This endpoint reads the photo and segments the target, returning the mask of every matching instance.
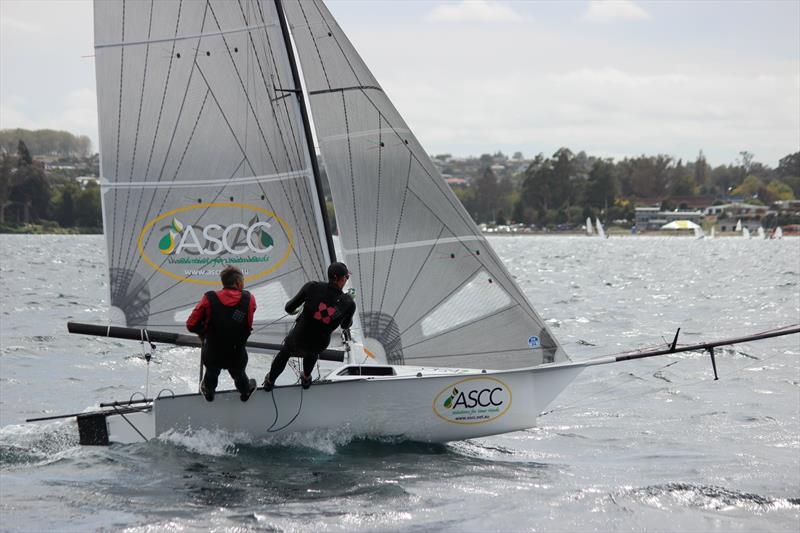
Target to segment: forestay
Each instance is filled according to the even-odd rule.
[[[452,367],[506,369],[568,359],[565,354],[450,189],[325,6],[319,1],[288,2],[285,7],[304,75],[316,131],[334,201],[344,257],[353,274],[366,348],[384,354],[389,362]]]
[[[110,303],[118,312],[116,323],[182,331],[184,320],[203,292],[219,287],[219,272],[223,263],[237,263],[245,272],[247,285],[259,301],[254,336],[259,340],[279,340],[291,322],[284,317],[283,305],[306,280],[323,279],[328,258],[308,151],[285,46],[273,1],[246,0],[174,1],[95,1],[95,35],[103,207],[110,278]]]

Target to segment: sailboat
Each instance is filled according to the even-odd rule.
[[[702,239],[705,237],[705,233],[702,228],[698,226],[693,229],[695,239]]]
[[[738,219],[735,227],[735,231],[739,232],[743,230],[743,227],[740,219]]]
[[[595,219],[596,231],[599,237],[603,239],[607,237],[606,236],[602,223],[598,220],[600,219]]]
[[[763,227],[761,226],[759,226],[757,230],[757,237],[760,239],[766,239],[767,237]]]
[[[781,227],[779,225],[774,231],[772,235],[773,240],[774,239],[782,239],[783,235],[783,231]]]
[[[346,431],[353,435],[444,442],[516,431],[534,426],[538,415],[586,367],[696,349],[708,350],[740,339],[678,347],[676,338],[667,348],[572,362],[460,203],[321,0],[293,1],[272,0],[147,2],[95,1],[95,40],[104,226],[107,248],[111,317],[109,325],[69,324],[71,332],[196,346],[200,341],[185,333],[184,319],[204,291],[219,287],[218,274],[224,263],[239,264],[258,303],[249,349],[274,352],[294,321],[282,307],[306,281],[324,279],[326,266],[336,258],[312,133],[312,118],[333,201],[343,260],[349,265],[359,313],[353,341],[343,339],[322,356],[337,363],[307,390],[294,383],[279,384],[270,393],[259,390],[244,404],[236,391],[219,391],[211,404],[198,393],[178,394],[165,390],[149,397],[103,402],[99,410],[76,415],[82,444],[147,441],[168,432],[213,428],[257,438],[320,430]],[[800,331],[796,328],[766,335],[775,336]]]
[[[587,235],[593,235],[594,231],[593,232],[593,227],[591,219],[591,217],[587,217],[585,225]]]
[[[715,234],[715,226],[712,226],[710,234],[709,239],[715,239],[716,235]]]
[[[745,239],[749,239],[751,238],[751,234],[749,228],[745,227],[743,227],[741,231],[742,231],[742,235]]]

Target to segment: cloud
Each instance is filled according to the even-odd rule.
[[[512,22],[520,20],[521,16],[508,6],[498,2],[489,2],[485,0],[462,0],[461,2],[453,4],[445,4],[437,6],[432,12],[425,16],[425,20],[431,22]]]
[[[0,21],[0,27],[2,27],[11,30],[16,30],[31,33],[40,33],[42,30],[41,26],[10,17],[4,15]]]
[[[8,96],[0,105],[0,129],[12,129],[16,128],[33,129],[46,129],[65,130],[77,135],[86,135],[90,137],[95,147],[97,138],[97,119],[96,98],[94,89],[83,88],[71,91],[64,95],[61,100],[61,104],[42,112],[41,107],[33,105],[25,99],[17,96]]]
[[[600,1],[591,1],[588,8],[583,14],[581,19],[588,22],[599,23],[605,23],[621,21],[638,20],[645,20],[651,18],[648,12],[630,0],[604,0]]]

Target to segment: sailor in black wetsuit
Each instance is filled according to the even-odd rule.
[[[297,295],[287,302],[285,309],[287,313],[294,314],[300,306],[304,306],[293,328],[285,338],[281,349],[274,359],[269,373],[265,376],[264,387],[267,392],[271,391],[277,378],[283,372],[290,356],[303,357],[303,373],[300,384],[307,389],[311,383],[311,374],[320,352],[327,348],[332,332],[340,325],[348,337],[356,306],[351,296],[342,292],[350,274],[344,263],[334,262],[328,268],[328,282],[308,282],[302,287]]]
[[[199,335],[202,341],[201,358],[206,372],[201,383],[201,391],[208,402],[213,401],[219,375],[222,369],[227,369],[233,380],[243,402],[248,400],[257,385],[255,380],[248,377],[245,371],[248,360],[245,344],[251,332],[253,318],[256,307],[255,299],[249,292],[244,290],[244,276],[240,269],[231,265],[226,265],[220,274],[223,285],[223,290],[206,292],[189,317],[186,324],[188,330]]]

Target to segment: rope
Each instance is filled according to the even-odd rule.
[[[271,395],[276,414],[275,419],[271,425],[267,428],[267,432],[270,433],[281,431],[290,425],[296,420],[300,413],[302,409],[303,397],[303,389],[301,386],[300,393],[300,400],[297,412],[295,414],[287,423],[279,428],[273,429],[279,418],[279,413],[277,403],[275,399],[274,390],[271,393]]]

